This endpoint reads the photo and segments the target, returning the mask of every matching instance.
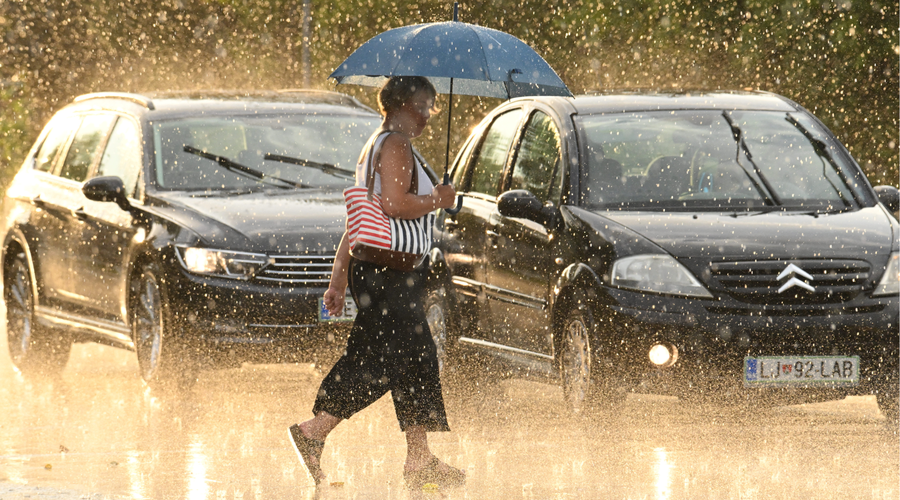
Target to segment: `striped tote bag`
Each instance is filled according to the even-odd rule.
[[[367,188],[358,186],[345,189],[344,194],[348,214],[347,231],[351,253],[354,257],[402,271],[412,271],[431,249],[432,242],[431,233],[436,214],[430,213],[416,219],[398,219],[387,216],[382,209],[380,196],[373,194],[369,201]]]

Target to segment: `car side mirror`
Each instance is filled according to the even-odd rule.
[[[894,212],[900,211],[900,190],[892,186],[886,185],[879,185],[874,188],[880,202],[887,207],[889,211]]]
[[[130,212],[132,211],[131,205],[126,196],[123,180],[116,176],[102,176],[93,178],[85,182],[82,186],[82,193],[89,199],[93,201],[106,202],[114,202],[123,210]]]
[[[505,217],[509,217],[522,218],[530,220],[546,225],[552,222],[554,218],[554,213],[552,209],[545,207],[541,201],[533,194],[526,190],[510,190],[499,195],[497,199],[499,213]]]

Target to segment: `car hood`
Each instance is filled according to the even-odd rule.
[[[221,196],[193,196],[189,193],[179,192],[157,194],[155,198],[156,212],[193,231],[209,247],[269,253],[335,253],[345,228],[346,212],[342,194],[340,190],[279,190]]]
[[[848,212],[814,216],[807,214],[784,212],[735,214],[719,213],[599,212],[604,217],[610,219],[651,241],[677,258],[719,260],[826,258],[856,258],[868,260],[870,256],[880,256],[879,260],[887,256],[893,245],[893,231],[888,217],[879,206]]]

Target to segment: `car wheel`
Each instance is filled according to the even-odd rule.
[[[898,423],[900,423],[900,386],[898,386],[898,375],[895,367],[880,385],[875,393],[878,406],[881,412],[892,425],[896,428]]]
[[[28,374],[36,373],[53,374],[59,373],[65,366],[70,354],[72,342],[63,332],[36,324],[34,316],[35,304],[30,269],[24,253],[18,253],[5,269],[4,297],[7,318],[6,322],[8,347],[12,362],[19,371]]]
[[[448,361],[448,352],[450,327],[448,321],[448,313],[446,292],[444,287],[438,287],[430,290],[427,294],[425,304],[425,310],[426,320],[436,347],[440,373],[444,375],[446,366]]]
[[[591,332],[593,328],[593,319],[588,308],[582,305],[571,309],[566,315],[562,328],[561,343],[557,361],[559,368],[564,397],[569,410],[576,414],[589,409],[592,397],[591,391],[592,373]]]
[[[158,269],[154,264],[144,264],[132,286],[131,331],[142,379],[151,387],[167,387],[173,384],[184,387],[192,383],[196,378],[196,360],[191,358],[191,353],[184,340],[177,336],[180,329],[164,305]]]
[[[622,399],[611,397],[613,383],[597,356],[600,348],[594,316],[583,295],[579,294],[570,303],[571,305],[564,314],[561,326],[556,361],[562,384],[564,399],[569,410],[573,413],[579,413],[596,409],[600,406],[609,407],[615,406]]]

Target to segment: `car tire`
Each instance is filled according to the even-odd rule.
[[[571,308],[566,314],[561,328],[560,347],[557,358],[564,399],[567,407],[571,412],[576,414],[589,410],[593,403],[591,393],[592,371],[591,332],[593,328],[593,318],[588,308],[582,305]]]
[[[189,388],[196,379],[198,363],[193,357],[191,347],[181,335],[182,329],[164,303],[159,270],[155,264],[147,263],[142,266],[132,283],[130,318],[131,332],[138,361],[141,378],[149,387],[158,389]]]
[[[893,391],[879,391],[876,395],[877,402],[880,410],[887,420],[896,426],[900,421],[900,393],[899,395],[896,387]]]
[[[888,374],[879,386],[875,392],[876,400],[879,408],[884,417],[896,428],[900,423],[900,384],[896,367],[892,370],[888,371]]]
[[[42,374],[47,375],[55,375],[62,371],[69,358],[72,342],[64,332],[37,324],[35,320],[35,299],[29,264],[24,253],[19,251],[9,262],[4,271],[4,298],[6,309],[6,325],[8,346],[10,357],[17,370],[26,375]]]
[[[584,413],[603,408],[612,408],[623,399],[614,397],[609,374],[604,374],[597,356],[600,344],[597,335],[597,325],[594,315],[583,294],[579,293],[569,302],[569,306],[562,316],[563,320],[560,326],[556,363],[558,369],[565,402],[569,411],[574,414]]]

